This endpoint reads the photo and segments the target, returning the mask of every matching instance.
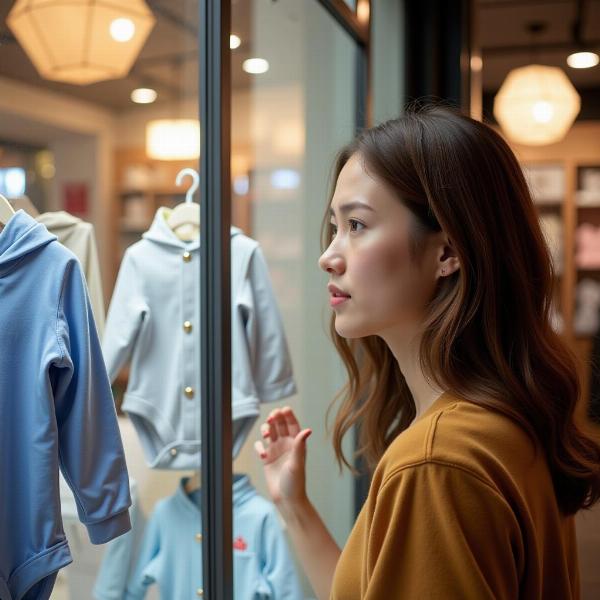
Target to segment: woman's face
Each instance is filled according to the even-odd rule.
[[[331,204],[331,221],[334,233],[331,243],[319,260],[319,266],[329,274],[330,303],[335,313],[335,329],[344,338],[357,338],[372,335],[384,336],[389,332],[411,336],[418,330],[426,304],[433,294],[439,268],[438,257],[441,253],[440,234],[426,234],[421,264],[416,264],[410,254],[410,243],[415,217],[388,188],[376,180],[364,170],[361,157],[355,153],[340,172]],[[336,286],[347,298],[336,298],[332,286]]]

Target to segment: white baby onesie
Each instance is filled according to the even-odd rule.
[[[134,424],[150,468],[195,469],[200,463],[200,353],[198,329],[200,325],[200,240],[186,242],[179,239],[167,225],[164,208],[159,208],[152,225],[140,241],[128,248],[123,259],[108,313],[103,343],[103,353],[112,382],[125,363],[131,359],[129,380],[122,407]],[[239,228],[231,227],[232,383],[233,455],[237,455],[259,413],[259,403],[280,400],[296,393],[288,347],[279,310],[275,300],[265,259],[258,243],[245,235]]]

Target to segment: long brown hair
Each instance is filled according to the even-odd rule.
[[[566,515],[591,506],[600,498],[600,446],[575,421],[575,407],[581,393],[574,355],[549,325],[555,273],[523,173],[510,147],[493,129],[449,107],[431,106],[410,108],[404,116],[365,130],[340,152],[334,168],[334,184],[346,161],[357,152],[368,171],[397,193],[397,198],[411,210],[418,225],[413,242],[413,256],[418,261],[419,241],[425,231],[445,231],[458,257],[461,268],[450,276],[441,279],[429,303],[420,350],[420,361],[424,374],[440,388],[507,415],[521,425],[544,448],[560,507]],[[333,314],[329,331],[348,372],[348,382],[335,398],[342,401],[333,428],[333,442],[338,461],[352,468],[342,450],[342,438],[355,425],[359,426],[359,453],[373,467],[393,439],[409,425],[416,415],[414,400],[399,367],[387,344],[376,335],[348,341],[336,333]],[[328,205],[322,228],[322,250],[332,241]]]

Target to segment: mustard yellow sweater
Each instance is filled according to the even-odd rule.
[[[484,600],[551,599],[570,600],[579,598],[579,579],[574,520],[561,514],[557,504],[547,463],[540,447],[537,452],[524,430],[505,416],[445,393],[407,430],[397,437],[383,456],[375,472],[368,497],[339,560],[332,589],[331,600]]]

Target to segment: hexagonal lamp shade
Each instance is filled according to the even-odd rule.
[[[47,79],[75,84],[84,85],[104,80],[121,78],[127,75],[155,23],[155,18],[143,0],[119,0],[115,2],[104,0],[17,0],[6,19],[8,25],[42,77]]]
[[[509,139],[515,142],[530,145],[544,145],[559,141],[568,131],[580,110],[580,96],[566,75],[560,68],[540,65],[531,65],[514,69],[508,74],[494,100],[494,115]]]

